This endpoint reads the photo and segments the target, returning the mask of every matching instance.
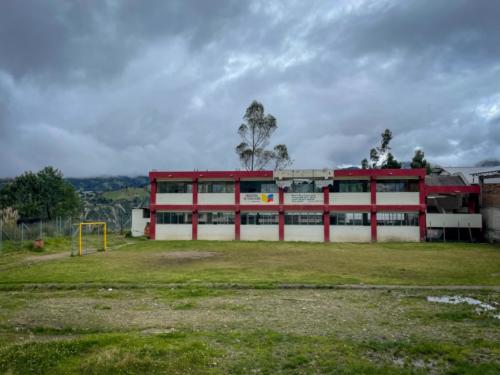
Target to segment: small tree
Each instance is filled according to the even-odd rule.
[[[265,168],[270,162],[274,160],[276,169],[285,167],[292,163],[288,153],[287,146],[282,144],[275,146],[273,151],[265,149],[268,145],[271,136],[277,128],[277,122],[275,117],[269,114],[265,115],[264,106],[260,103],[254,100],[247,109],[243,118],[245,122],[239,126],[238,133],[243,141],[234,149],[238,155],[243,166],[247,170],[259,170]]]
[[[426,168],[428,175],[431,171],[431,164],[426,161],[424,151],[420,149],[416,149],[415,152],[414,156],[411,163],[411,168],[415,169],[418,168]]]

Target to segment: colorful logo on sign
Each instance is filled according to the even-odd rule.
[[[272,203],[274,200],[274,194],[261,194],[261,201],[267,203]]]

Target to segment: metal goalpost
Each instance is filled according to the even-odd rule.
[[[107,223],[103,221],[93,221],[91,222],[82,222],[75,224],[72,232],[71,251],[72,256],[78,255],[79,256],[86,255],[93,252],[102,251],[107,252]]]

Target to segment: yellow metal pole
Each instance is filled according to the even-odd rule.
[[[79,226],[79,256],[82,256],[82,223],[80,223]]]
[[[104,222],[104,249],[105,253],[107,249],[107,224],[108,223]]]

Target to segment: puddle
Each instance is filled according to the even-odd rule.
[[[497,308],[491,305],[476,299],[468,297],[456,296],[428,296],[426,301],[430,302],[450,304],[458,304],[465,303],[476,307],[475,311],[479,314],[480,313],[489,311],[492,312],[497,310]],[[500,320],[500,314],[494,314],[493,317]]]

